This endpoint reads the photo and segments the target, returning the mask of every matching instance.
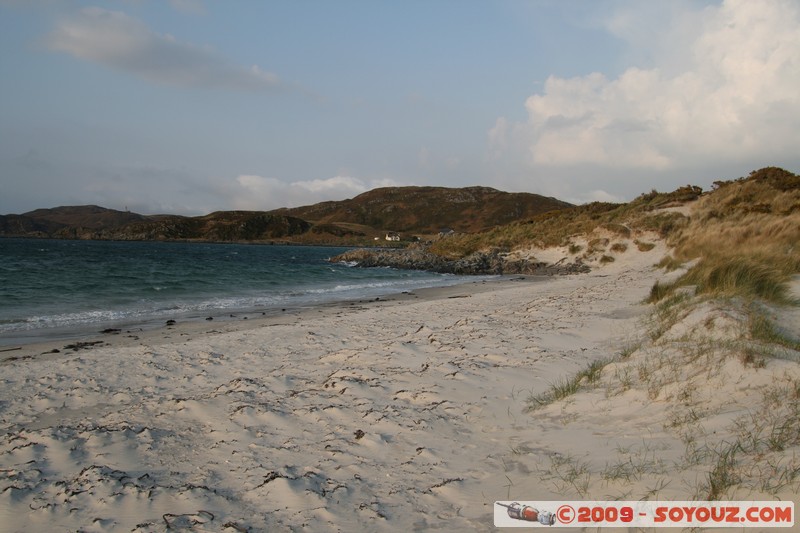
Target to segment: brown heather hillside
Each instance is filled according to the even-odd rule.
[[[77,238],[82,233],[121,228],[132,223],[143,221],[148,217],[134,213],[112,210],[93,205],[84,206],[66,206],[49,209],[40,209],[19,215],[0,216],[0,236],[46,237],[63,238]]]
[[[200,217],[189,217],[173,215],[155,215],[149,216],[107,209],[96,206],[69,206],[50,209],[41,209],[20,215],[0,216],[0,235],[7,236],[62,238],[69,239],[152,240],[197,240],[226,242],[239,241],[260,241],[289,238],[309,231],[312,226],[308,222],[292,217],[245,211],[216,212]]]
[[[319,224],[353,224],[393,231],[416,234],[435,234],[446,228],[461,232],[471,233],[485,230],[554,210],[570,207],[568,203],[556,199],[529,193],[509,193],[486,187],[448,188],[441,187],[390,187],[371,190],[348,200],[336,202],[325,202],[309,206],[273,211],[277,213],[294,216]]]
[[[222,211],[199,217],[185,217],[173,215],[159,215],[148,217],[146,221],[127,225],[117,230],[106,231],[98,238],[108,238],[122,240],[197,240],[219,242],[252,241],[262,241],[288,238],[309,231],[310,224],[297,218],[272,215],[262,212],[240,211]]]
[[[0,215],[0,236],[49,237],[64,226],[61,224],[34,219],[21,215],[12,214],[4,216]]]
[[[27,218],[43,222],[48,222],[60,227],[80,227],[88,229],[106,229],[120,227],[135,222],[146,220],[145,216],[132,212],[108,209],[94,205],[84,206],[65,206],[49,209],[40,209],[22,214]]]

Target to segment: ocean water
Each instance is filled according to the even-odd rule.
[[[159,322],[170,319],[191,319],[237,312],[270,311],[352,299],[369,298],[426,287],[450,285],[476,279],[419,271],[405,271],[387,268],[365,269],[350,265],[330,263],[326,260],[347,248],[326,247],[188,243],[0,239],[0,345],[107,328]]]

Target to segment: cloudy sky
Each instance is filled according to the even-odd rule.
[[[0,0],[0,214],[21,213],[35,208],[89,203],[146,213],[202,214],[221,209],[267,209],[348,198],[375,187],[391,185],[491,186],[502,190],[535,192],[575,202],[630,199],[653,188],[664,191],[689,183],[709,187],[716,179],[733,179],[769,164],[800,172],[800,3],[795,0],[573,0],[283,0],[277,1],[159,0]]]

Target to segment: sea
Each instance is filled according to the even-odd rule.
[[[167,320],[195,320],[253,312],[268,313],[341,301],[374,298],[423,288],[452,285],[476,280],[471,277],[387,268],[360,268],[352,264],[332,263],[328,259],[348,249],[336,247],[165,242],[135,242],[23,239],[0,239],[0,346],[73,336],[106,329],[163,324]]]

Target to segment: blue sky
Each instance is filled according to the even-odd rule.
[[[0,0],[0,213],[20,213],[36,208],[90,203],[145,213],[201,214],[220,209],[269,209],[351,197],[375,187],[392,185],[491,186],[502,190],[535,192],[575,202],[630,199],[651,189],[670,190],[690,182],[708,188],[716,179],[732,179],[769,164],[800,172],[800,4],[792,0],[659,1],[457,0],[222,1],[202,0],[121,0],[102,2],[63,0]]]

